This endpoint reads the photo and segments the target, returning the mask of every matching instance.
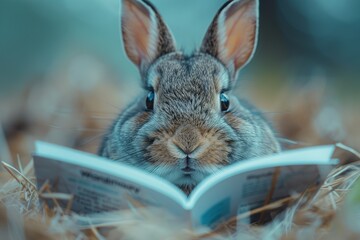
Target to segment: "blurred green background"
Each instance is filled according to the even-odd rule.
[[[136,70],[125,57],[119,33],[119,12],[121,5],[119,0],[67,0],[59,1],[37,0],[1,0],[0,5],[0,88],[2,94],[8,94],[21,88],[25,82],[35,78],[49,78],[58,66],[75,56],[81,56],[74,63],[80,77],[91,75],[91,65],[98,61],[106,66],[106,70],[114,73],[116,81],[128,81],[137,76]],[[287,81],[295,81],[302,85],[313,75],[323,75],[331,85],[336,86],[336,92],[345,98],[358,96],[360,69],[360,2],[356,0],[277,0],[269,1],[261,0],[260,39],[255,58],[245,71],[253,75],[255,79],[268,87]],[[178,45],[188,52],[198,47],[207,27],[218,9],[225,1],[191,0],[152,0],[163,16],[175,35]]]
[[[0,121],[8,139],[20,130],[30,132],[29,136],[35,136],[33,140],[45,135],[50,141],[72,145],[77,145],[66,140],[75,138],[73,128],[90,128],[99,126],[88,121],[89,117],[73,115],[83,111],[91,111],[91,117],[98,116],[93,112],[110,113],[97,103],[103,101],[114,106],[104,126],[108,126],[113,118],[140,90],[139,75],[134,65],[127,59],[122,44],[120,32],[121,0],[64,0],[60,1],[38,0],[0,0]],[[280,119],[275,125],[285,125],[293,121],[293,125],[281,132],[290,139],[301,140],[307,139],[297,134],[290,134],[296,129],[305,128],[305,124],[309,124],[331,136],[331,140],[342,141],[348,137],[343,127],[344,115],[348,118],[353,129],[360,120],[359,95],[360,83],[360,0],[260,0],[260,31],[258,47],[252,62],[241,72],[238,83],[238,95],[252,99],[262,110],[282,113],[294,109],[295,114],[290,118]],[[199,47],[206,30],[218,9],[226,0],[211,1],[207,0],[151,0],[158,9],[175,36],[178,46],[188,53]],[[311,123],[305,123],[303,117],[318,103],[316,99],[311,103],[308,94],[298,95],[298,89],[313,88],[311,95],[318,95],[323,98],[322,107],[313,110]],[[45,133],[44,126],[38,122],[61,127],[52,129]],[[59,107],[59,102],[67,107],[67,119],[63,118],[63,112]],[[311,128],[303,131],[307,138],[314,139]],[[82,97],[81,101],[73,96],[80,96],[79,91],[90,98]],[[355,139],[360,147],[360,138],[353,136],[351,142]],[[68,137],[59,137],[60,132]],[[32,130],[31,125],[39,125]],[[98,131],[104,133],[104,127]],[[102,87],[109,85],[108,90]],[[69,110],[69,106],[76,106]]]

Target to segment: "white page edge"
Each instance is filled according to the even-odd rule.
[[[241,161],[235,164],[239,166],[230,165],[220,171],[215,173],[201,182],[194,190],[190,195],[186,204],[186,209],[189,210],[193,207],[204,192],[209,191],[213,187],[219,182],[234,175],[241,173],[249,172],[262,169],[285,166],[308,165],[329,165],[338,163],[338,161],[331,158],[336,146],[334,145],[324,145],[320,146],[315,146],[311,147],[292,150],[288,150],[284,152],[280,152],[276,154],[269,155]],[[292,162],[287,161],[284,165],[284,160],[278,159],[279,155],[293,155],[304,151],[308,152],[321,149],[328,152],[327,156],[322,156],[322,158],[317,158],[315,161],[314,158],[309,158],[305,160],[301,158],[294,160],[290,161]]]
[[[109,160],[109,159],[86,152],[81,151],[67,147],[40,141],[35,141],[35,151],[32,155],[44,158],[48,158],[52,160],[64,162],[70,164],[78,165],[86,168],[93,169],[100,172],[107,173],[112,176],[117,177],[122,177],[117,173],[120,171],[125,171],[129,180],[134,182],[149,189],[153,189],[158,192],[171,198],[180,205],[184,207],[187,201],[186,195],[174,185],[166,180],[158,176],[133,167],[128,167],[123,163]]]

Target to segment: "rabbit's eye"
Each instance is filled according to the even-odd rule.
[[[221,92],[220,97],[221,111],[227,111],[229,108],[230,102],[226,94],[222,93]]]
[[[155,93],[152,91],[150,91],[147,96],[146,101],[146,107],[148,110],[152,110],[154,106],[154,101]]]

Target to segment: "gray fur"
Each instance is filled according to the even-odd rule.
[[[158,175],[174,183],[188,193],[205,177],[227,165],[246,159],[280,151],[279,144],[271,127],[258,111],[248,103],[237,98],[231,93],[234,81],[233,76],[223,63],[211,55],[211,51],[206,51],[187,56],[180,52],[163,53],[141,76],[145,87],[144,92],[121,113],[109,130],[103,141],[99,154],[116,161],[120,161],[143,169]],[[155,95],[155,102],[153,111],[145,109],[145,100],[148,93],[148,89],[154,89]],[[220,95],[225,89],[230,101],[230,109],[226,112],[221,112],[220,107]],[[190,174],[184,174],[182,169],[187,165],[196,170]],[[195,154],[191,155],[185,163],[185,155],[191,152]]]

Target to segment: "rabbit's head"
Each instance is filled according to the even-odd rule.
[[[251,58],[256,47],[258,23],[258,0],[237,0],[229,1],[218,11],[205,36],[200,50],[188,56],[176,50],[174,39],[155,7],[146,0],[123,0],[122,15],[122,32],[126,52],[131,61],[138,66],[145,91],[136,101],[129,105],[116,121],[103,142],[100,154],[108,158],[132,164],[169,180],[186,191],[191,189],[208,175],[229,164],[245,159],[279,151],[279,145],[271,128],[257,111],[247,103],[239,100],[231,94],[236,78],[238,70],[245,66]]]

